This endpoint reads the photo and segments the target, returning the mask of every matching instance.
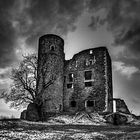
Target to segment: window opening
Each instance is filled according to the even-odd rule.
[[[93,65],[93,60],[89,60],[89,65]]]
[[[92,71],[85,71],[85,80],[91,80],[92,78]]]
[[[86,62],[86,66],[92,65],[96,62],[95,55],[93,59],[87,59]]]
[[[91,87],[92,86],[92,82],[91,81],[89,82],[85,82],[85,87]]]
[[[66,76],[64,76],[64,84],[66,81]]]
[[[86,61],[86,66],[90,65],[89,64],[89,61],[87,59]]]
[[[74,74],[70,73],[69,76],[69,82],[73,82]]]
[[[51,45],[50,48],[51,51],[54,51],[55,50],[55,46],[53,45]]]
[[[75,74],[72,73],[68,74],[68,81],[67,88],[73,88],[74,87],[73,84],[74,79],[74,75]]]
[[[67,84],[67,88],[73,88],[73,84],[71,83],[69,84]]]
[[[76,107],[76,101],[71,101],[71,107]]]
[[[93,107],[95,103],[95,101],[93,100],[89,100],[86,102],[86,106],[89,107]]]

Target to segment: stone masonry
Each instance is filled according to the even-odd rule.
[[[37,92],[40,96],[41,99],[43,103],[42,108],[41,108],[43,112],[59,112],[62,107],[63,103],[63,85],[64,63],[64,41],[59,36],[53,35],[45,35],[41,37],[40,36],[39,42],[38,61],[38,69],[37,73],[38,75],[37,88]]]
[[[101,112],[106,111],[112,112],[113,106],[111,101],[113,97],[112,92],[112,78],[108,76],[112,75],[111,74],[111,62],[110,57],[106,48],[107,47],[97,47],[99,48],[94,48],[86,50],[83,51],[75,55],[74,56],[71,60],[65,62],[64,75],[65,79],[64,86],[64,110],[73,112],[73,111],[77,112],[78,111],[97,112]],[[70,79],[71,74],[72,75],[72,79]]]
[[[74,55],[72,59],[68,60],[65,60],[64,47],[64,42],[62,38],[56,35],[48,34],[43,36],[39,38],[38,61],[38,66],[37,75],[38,73],[37,89],[38,95],[42,102],[42,111],[48,113],[56,113],[64,111],[73,113],[78,111],[95,112],[113,112],[113,103],[112,78],[112,74],[111,59],[109,55],[108,51],[106,47],[101,47],[88,49],[80,52]]]

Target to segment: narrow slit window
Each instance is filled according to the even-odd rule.
[[[89,60],[89,65],[93,65],[93,60]]]
[[[64,76],[64,84],[66,81],[66,76]]]
[[[55,46],[53,45],[51,45],[50,48],[51,51],[54,51],[55,50]]]
[[[91,80],[92,78],[92,71],[85,71],[85,80]]]
[[[95,55],[93,59],[90,59],[86,60],[85,64],[87,65],[85,66],[89,66],[92,65],[96,62]]]

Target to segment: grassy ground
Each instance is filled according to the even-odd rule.
[[[15,119],[11,120],[4,120],[0,121],[0,139],[3,140],[51,140],[99,140],[140,140],[140,125],[130,125],[116,126],[107,124],[107,125],[85,125],[59,124],[49,123],[35,122],[31,122],[19,120],[18,119]]]

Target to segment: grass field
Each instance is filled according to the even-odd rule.
[[[11,119],[7,120],[1,120],[0,123],[0,140],[140,140],[140,125],[125,125],[117,126],[106,124],[108,125],[85,125],[87,124],[82,125],[80,124],[76,125],[72,124],[52,123],[46,122],[48,123],[36,122],[30,122],[17,119]]]

